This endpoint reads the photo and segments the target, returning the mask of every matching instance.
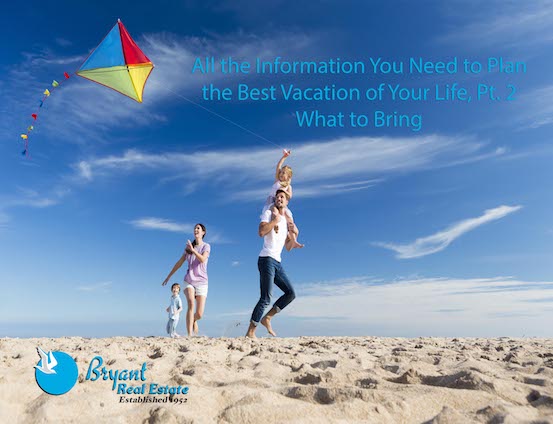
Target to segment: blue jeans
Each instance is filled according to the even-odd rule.
[[[173,336],[176,332],[176,328],[179,321],[179,317],[177,317],[174,319],[169,318],[166,328],[167,332],[170,336]]]
[[[253,311],[251,318],[251,322],[256,326],[261,319],[266,308],[270,303],[272,292],[273,283],[285,293],[274,304],[275,309],[279,312],[295,299],[295,292],[280,262],[271,257],[258,257],[258,267],[260,275],[260,298]]]

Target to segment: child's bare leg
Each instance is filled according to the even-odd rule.
[[[298,242],[297,239],[296,235],[293,232],[292,234],[291,232],[290,237],[292,241],[292,248],[303,248],[304,246],[304,244]]]
[[[292,248],[303,248],[304,246],[304,244],[302,244],[297,241],[297,237],[295,233],[294,232],[290,232],[289,234],[291,239],[292,239]],[[288,210],[287,213],[285,215],[287,222],[287,223],[291,223],[294,224],[293,218],[288,214]]]

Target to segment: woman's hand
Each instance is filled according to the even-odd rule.
[[[169,278],[167,278],[162,282],[162,286],[165,286],[168,282]]]
[[[291,154],[291,150],[289,150],[283,149],[283,157],[287,157]]]
[[[189,241],[191,240],[187,240],[187,249],[191,251],[189,252],[194,252],[194,248],[191,242]]]

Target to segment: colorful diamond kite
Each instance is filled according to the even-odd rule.
[[[141,103],[145,84],[154,66],[133,40],[120,20],[118,21],[104,39],[88,57],[76,73],[77,75],[103,85],[129,97]]]

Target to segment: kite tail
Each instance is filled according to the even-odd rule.
[[[66,72],[64,72],[64,79],[61,83],[55,80],[52,81],[51,87],[44,90],[42,99],[39,101],[37,109],[31,116],[33,120],[31,124],[27,128],[26,132],[21,134],[21,137],[24,141],[24,149],[22,152],[22,156],[30,157],[29,152],[29,138],[30,134],[34,129],[34,125],[38,118],[39,112],[47,98],[56,90],[61,86],[63,82],[70,78],[70,75]]]

